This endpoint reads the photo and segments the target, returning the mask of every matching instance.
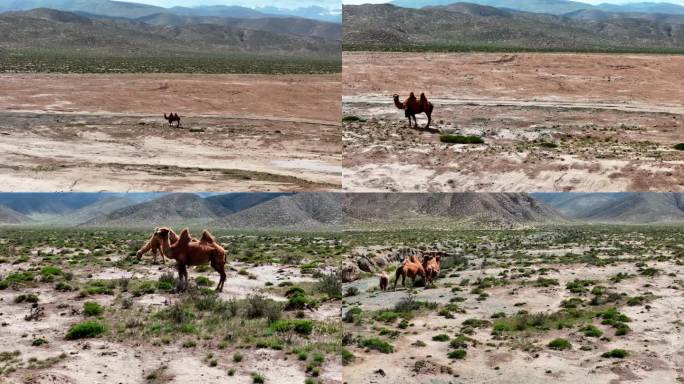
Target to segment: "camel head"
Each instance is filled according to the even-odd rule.
[[[169,237],[170,229],[165,227],[160,227],[162,228],[156,228],[155,233],[155,235],[165,240],[166,239]]]
[[[393,96],[393,100],[395,105],[398,109],[404,109],[405,107],[403,103],[399,100],[399,96],[398,94],[394,94]]]

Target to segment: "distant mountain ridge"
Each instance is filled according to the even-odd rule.
[[[174,7],[168,8],[132,2],[104,0],[3,0],[0,4],[0,12],[15,11],[25,11],[38,8],[48,8],[70,12],[84,12],[95,15],[133,19],[158,14],[167,14],[183,16],[198,16],[244,18],[282,17],[297,17],[337,23],[341,21],[340,15],[318,6],[301,7],[290,9],[286,9],[274,7],[264,7],[257,9],[239,6],[218,5],[210,6],[184,7]]]
[[[4,205],[0,205],[0,224],[23,224],[30,223],[31,219],[25,215],[22,214]]]
[[[515,49],[550,50],[684,50],[684,17],[669,15],[607,12],[598,10],[588,11],[579,8],[560,15],[530,12],[470,3],[453,3],[444,5],[433,5],[418,9],[401,7],[390,4],[345,5],[343,39],[346,46],[377,47],[381,49],[414,45],[435,46],[492,47]]]
[[[44,8],[0,14],[0,48],[23,49],[58,49],[92,53],[162,55],[197,54],[264,53],[290,56],[299,55],[333,56],[339,53],[340,45],[341,26],[337,24],[294,18],[230,19],[191,19],[171,16],[172,20],[160,21],[157,17],[167,17],[153,14],[144,17],[152,18],[146,21],[96,16],[84,13],[67,12]]]
[[[582,10],[598,10],[610,12],[639,13],[652,13],[675,14],[684,15],[684,6],[663,2],[649,2],[618,4],[613,4],[605,3],[594,5],[577,1],[557,0],[470,0],[469,2],[474,4],[521,11],[557,15],[563,15],[572,12]],[[431,6],[440,6],[452,4],[454,0],[394,0],[389,3],[397,6],[409,8],[421,8]]]
[[[637,223],[642,224],[676,222],[684,222],[684,193],[569,193],[562,194],[552,193],[545,194],[534,194],[534,196],[552,206],[568,218],[585,222],[608,223]]]
[[[402,193],[396,194],[374,193],[354,193],[345,195],[344,203],[345,223],[393,223],[398,226],[409,225],[413,223],[434,222],[437,226],[441,222],[445,224],[455,224],[516,227],[530,225],[561,223],[565,221],[558,212],[544,203],[524,193]]]
[[[83,194],[70,200],[73,206],[78,208],[66,208],[57,213],[48,214],[44,207],[37,207],[25,215],[0,204],[0,224],[21,224],[77,226],[96,228],[144,228],[164,226],[206,226],[210,228],[312,230],[329,230],[342,225],[342,212],[341,195],[333,193],[281,193],[255,192],[202,195],[193,193],[170,193],[140,202],[127,198],[125,194]],[[40,196],[45,200],[50,200],[49,196],[17,193],[12,196],[0,196],[18,206],[27,207]],[[61,207],[65,198],[57,193],[52,206]]]

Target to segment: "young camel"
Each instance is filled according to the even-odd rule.
[[[393,289],[396,290],[396,286],[400,275],[402,279],[402,286],[406,287],[405,286],[405,280],[407,276],[411,279],[413,285],[415,282],[416,276],[421,276],[425,282],[425,271],[422,264],[418,260],[415,255],[411,255],[409,260],[405,260],[401,266],[397,270],[395,276],[395,280]]]
[[[388,276],[387,272],[383,271],[382,273],[378,275],[379,277],[379,284],[381,291],[386,291],[388,287],[389,281],[389,274]]]
[[[154,263],[157,264],[157,254],[160,252],[163,265],[165,262],[165,255],[162,248],[162,241],[158,235],[159,229],[165,229],[169,231],[169,238],[171,243],[175,243],[178,239],[178,235],[170,228],[163,227],[161,228],[155,228],[155,232],[153,234],[144,246],[139,250],[136,253],[137,258],[140,259],[145,254],[150,251],[152,251],[154,258]]]
[[[170,239],[170,230],[166,228],[162,228],[157,232],[162,241],[162,248],[165,254],[169,257],[175,259],[181,285],[184,290],[187,286],[188,274],[187,267],[201,265],[209,263],[220,275],[220,280],[216,287],[216,291],[221,292],[226,278],[225,266],[226,260],[226,256],[224,248],[220,246],[209,232],[205,230],[200,241],[192,241],[191,237],[187,228],[182,231],[178,239],[175,243],[171,244]]]
[[[402,103],[399,99],[399,94],[393,94],[394,103],[397,108],[405,111],[405,117],[407,117],[409,122],[409,128],[412,128],[411,117],[415,124],[415,128],[418,129],[416,117],[417,114],[426,113],[428,120],[425,130],[429,129],[431,121],[431,116],[434,108],[432,103],[430,103],[424,93],[421,93],[419,101],[416,97],[412,91],[409,97]]]

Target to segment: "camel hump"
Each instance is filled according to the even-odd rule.
[[[424,110],[426,110],[428,109],[430,104],[427,98],[424,93],[421,93],[420,98],[420,105],[422,106]]]
[[[186,229],[183,229],[179,237],[179,243],[188,243],[191,241],[191,237],[188,228],[184,228]]]
[[[203,242],[209,243],[212,244],[216,241],[215,240],[213,236],[209,231],[205,230],[203,232],[200,240]]]

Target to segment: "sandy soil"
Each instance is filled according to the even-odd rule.
[[[28,288],[0,290],[0,338],[3,342],[0,352],[20,351],[19,365],[14,364],[14,372],[0,373],[0,382],[10,384],[32,384],[187,383],[199,380],[206,383],[253,383],[252,373],[261,373],[268,383],[301,384],[306,380],[305,363],[282,351],[244,348],[239,350],[244,356],[243,362],[233,362],[234,348],[220,349],[205,347],[200,342],[196,348],[183,348],[179,345],[154,346],[139,340],[124,339],[119,342],[105,338],[70,341],[64,338],[65,332],[73,324],[84,320],[81,311],[84,301],[95,301],[106,307],[113,305],[115,298],[110,295],[90,295],[84,298],[77,292],[62,292],[54,290],[54,284],[47,283]],[[229,261],[228,278],[220,297],[225,300],[242,298],[258,292],[276,300],[287,300],[283,297],[268,291],[267,282],[277,284],[284,281],[295,283],[316,281],[309,276],[301,274],[300,269],[294,266],[269,264],[261,265]],[[84,266],[72,271],[74,281],[94,279],[107,281],[125,278],[156,280],[162,273],[174,273],[174,262],[157,265],[151,264],[152,255],[147,255],[142,263],[122,269],[117,267]],[[168,292],[132,296],[133,306],[149,311],[161,310],[180,300],[180,295]],[[342,384],[341,363],[332,357],[321,367],[320,382],[327,384]],[[13,303],[18,294],[37,293],[45,316],[35,321],[28,321],[24,318],[30,311],[31,303]],[[313,312],[305,312],[308,318],[324,321],[338,320],[340,305],[329,301]],[[2,276],[14,271],[31,269],[30,261],[11,264],[0,262]],[[215,284],[219,277],[212,269],[203,273],[191,267],[189,277],[206,276]],[[32,361],[40,362],[51,358],[59,360],[46,368],[31,366]],[[218,363],[215,367],[208,365],[206,357],[210,349]],[[62,248],[52,248],[53,254],[46,248],[41,248],[42,255],[62,254]],[[49,343],[33,347],[32,339],[43,338]],[[236,369],[234,376],[227,376],[228,368]],[[152,372],[156,372],[157,382],[148,378]],[[238,274],[238,270],[246,270],[246,275]],[[0,360],[0,368],[6,363]]]
[[[342,171],[340,133],[339,76],[175,75],[30,75],[0,75],[0,119],[2,178],[6,191],[221,191],[334,190],[340,188]],[[179,113],[183,121],[182,128],[170,128],[161,115],[172,111]],[[301,100],[308,100],[304,109]]]
[[[343,115],[360,117],[367,121],[344,123],[344,190],[366,191],[684,191],[684,153],[672,149],[675,144],[684,142],[684,109],[677,95],[681,92],[684,58],[671,56],[555,54],[432,54],[344,53]],[[435,106],[432,131],[409,129],[403,114],[394,107],[391,98],[395,92],[405,96],[412,92],[426,92]],[[449,145],[439,142],[439,133],[482,136],[485,145]],[[557,148],[541,147],[542,142],[556,142]],[[424,126],[426,119],[419,116],[419,124]]]
[[[390,341],[395,349],[395,353],[387,354],[356,348],[352,348],[357,360],[344,369],[344,379],[351,383],[547,383],[551,381],[562,383],[576,383],[580,376],[585,383],[608,383],[615,384],[633,382],[646,383],[675,382],[682,379],[684,358],[683,339],[680,318],[684,309],[684,302],[676,287],[676,276],[682,274],[682,267],[671,262],[653,263],[656,268],[674,272],[674,276],[660,276],[655,278],[637,277],[612,285],[611,289],[633,296],[650,292],[656,296],[646,311],[643,306],[621,307],[620,311],[631,317],[632,332],[626,336],[615,337],[612,330],[595,322],[610,340],[590,338],[575,329],[556,330],[528,335],[520,339],[543,347],[528,352],[493,337],[490,328],[477,330],[471,337],[481,343],[467,348],[467,357],[463,360],[451,360],[446,356],[450,349],[448,343],[431,340],[433,336],[440,334],[454,335],[458,333],[462,322],[467,319],[490,319],[492,314],[502,312],[510,316],[523,309],[532,313],[557,311],[562,300],[575,296],[565,289],[565,283],[577,279],[595,279],[603,282],[616,273],[638,273],[632,264],[622,263],[604,267],[576,266],[553,264],[534,264],[554,270],[545,277],[558,279],[560,285],[552,287],[510,286],[487,289],[489,296],[483,303],[465,291],[455,294],[466,299],[460,305],[467,313],[455,313],[453,320],[438,316],[435,312],[422,314],[411,319],[411,326]],[[357,304],[367,311],[390,309],[407,294],[401,288],[394,292],[377,292],[377,279],[365,279],[346,285],[357,287],[361,293],[349,299],[345,309]],[[465,270],[458,278],[448,277],[442,278],[434,289],[419,289],[415,299],[446,304],[455,295],[450,289],[464,278],[475,279],[479,277],[498,276],[499,269]],[[555,351],[544,347],[551,340],[558,337],[568,338],[574,346],[571,351]],[[628,359],[616,360],[601,358],[600,354],[614,348],[622,348],[632,352]],[[376,334],[379,326],[395,328],[391,325],[376,323],[375,327],[345,324],[345,327],[362,334]],[[429,366],[418,369],[415,364],[427,360]],[[412,344],[419,340],[425,343],[423,348]]]

